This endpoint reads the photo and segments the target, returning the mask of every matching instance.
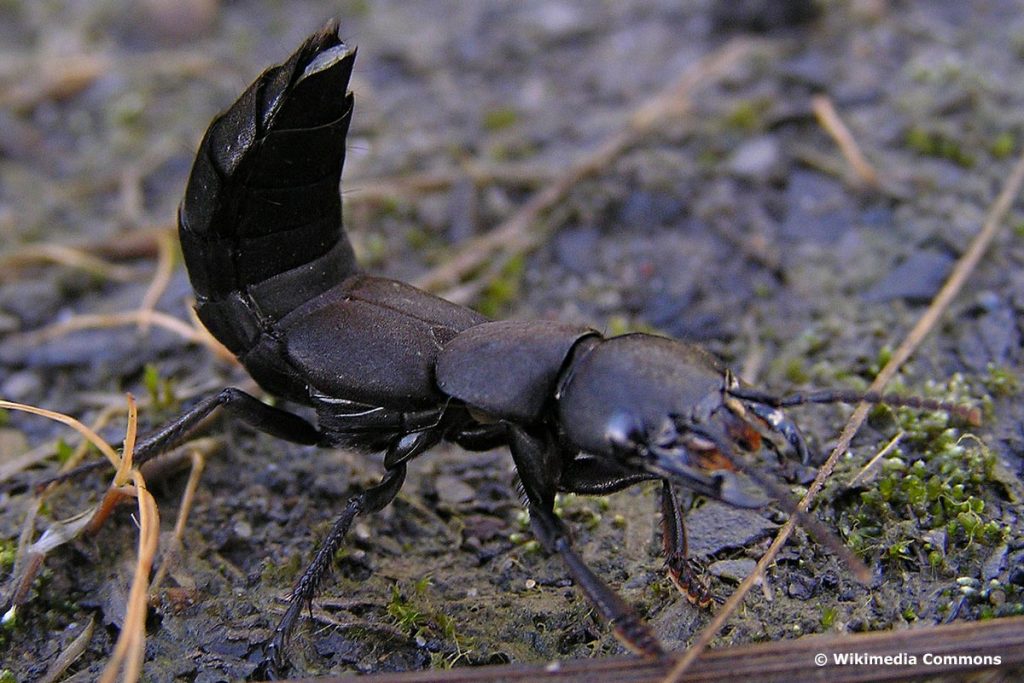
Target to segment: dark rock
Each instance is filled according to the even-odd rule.
[[[814,0],[716,0],[711,7],[712,22],[715,29],[719,31],[749,31],[762,33],[773,30],[795,26],[811,21],[819,15],[820,10]]]
[[[866,302],[879,303],[899,299],[903,299],[913,302],[925,302],[931,299],[943,284],[953,266],[954,259],[946,253],[929,250],[915,252],[861,296]]]
[[[41,279],[23,279],[0,287],[0,310],[12,315],[20,320],[23,329],[31,329],[52,323],[55,312],[59,310],[62,304],[63,297],[55,279],[51,278]]]
[[[563,266],[571,271],[582,275],[593,271],[597,265],[598,244],[599,236],[597,230],[592,227],[577,227],[560,231],[555,237],[553,246],[556,260]]]
[[[816,582],[809,577],[799,575],[794,573],[790,575],[790,581],[787,587],[787,594],[791,597],[801,600],[807,600],[814,596],[816,586]]]
[[[475,489],[459,478],[451,475],[440,475],[435,482],[435,485],[438,497],[441,502],[452,505],[469,502],[475,497]]]
[[[1008,547],[1005,543],[996,548],[993,552],[984,562],[981,569],[982,578],[987,581],[997,579],[1005,568],[1007,561]]]
[[[685,207],[679,197],[661,192],[655,192],[644,190],[639,190],[631,193],[621,207],[619,218],[622,224],[632,229],[638,228],[642,230],[670,224],[678,217]]]
[[[690,554],[696,557],[707,557],[723,550],[744,547],[769,535],[775,530],[776,526],[756,511],[736,508],[718,502],[709,502],[704,505],[687,513],[686,518]]]
[[[791,174],[785,197],[785,204],[788,210],[780,230],[780,236],[792,241],[831,244],[838,242],[851,227],[855,215],[852,200],[840,184],[820,174],[806,171],[796,171]]]
[[[976,353],[964,354],[965,361],[978,371],[983,371],[990,363],[999,366],[1012,366],[1017,364],[1024,341],[1021,337],[1021,331],[1017,323],[1018,315],[1007,306],[990,311],[978,318],[974,335],[977,343],[982,348]]]

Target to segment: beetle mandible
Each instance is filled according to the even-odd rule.
[[[234,388],[224,389],[141,441],[135,451],[140,463],[178,443],[217,406],[268,434],[298,443],[384,453],[384,474],[380,483],[350,498],[291,593],[288,607],[265,650],[262,670],[271,674],[283,667],[285,645],[302,609],[313,597],[355,517],[388,506],[403,485],[408,461],[445,439],[471,451],[509,447],[536,536],[546,550],[561,557],[576,584],[625,645],[644,656],[659,656],[663,648],[645,623],[574,551],[568,530],[553,510],[556,492],[606,495],[644,481],[660,481],[664,551],[670,576],[691,601],[706,606],[712,597],[690,565],[677,485],[739,507],[760,507],[766,499],[752,493],[736,470],[749,474],[775,497],[781,497],[741,456],[766,448],[808,461],[805,438],[781,408],[799,403],[889,399],[828,393],[779,399],[743,386],[721,363],[697,346],[643,333],[606,338],[593,328],[548,321],[497,321],[403,283],[361,273],[342,226],[340,180],[354,98],[347,90],[356,53],[341,41],[334,21],[312,36],[283,64],[268,69],[208,128],[199,148],[179,213],[179,233],[200,319],[269,394],[315,409],[317,425]],[[932,408],[942,405],[912,398],[902,402]]]

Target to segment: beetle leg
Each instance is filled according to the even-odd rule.
[[[295,585],[289,597],[287,610],[275,629],[272,637],[265,646],[264,657],[254,675],[265,677],[276,677],[284,667],[284,652],[287,641],[303,608],[311,601],[318,586],[331,565],[334,556],[340,547],[349,528],[357,515],[376,512],[387,506],[395,497],[403,484],[407,466],[403,463],[387,471],[379,484],[352,497],[326,537],[321,542],[314,557]]]
[[[662,479],[662,518],[663,546],[670,578],[675,586],[684,594],[691,603],[706,608],[716,599],[699,576],[700,572],[694,561],[687,556],[687,538],[682,512],[675,492],[668,481]],[[559,490],[586,495],[607,495],[641,482],[657,479],[655,475],[630,468],[602,458],[583,455],[572,461],[571,466],[566,468],[559,483]]]
[[[617,638],[633,652],[648,657],[659,657],[665,653],[656,637],[638,614],[612,589],[588,567],[572,547],[570,536],[564,525],[554,514],[553,509],[531,504],[530,509],[532,527],[536,536],[548,551],[560,555],[574,580],[600,615],[611,625]]]
[[[559,451],[551,435],[531,433],[521,427],[510,425],[510,449],[521,481],[529,502],[532,530],[547,552],[559,554],[574,580],[600,615],[611,624],[617,638],[635,653],[650,657],[660,657],[664,652],[660,643],[641,618],[623,599],[590,569],[572,547],[569,531],[554,513],[553,506],[556,487]]]
[[[140,440],[134,451],[135,463],[141,463],[177,445],[206,417],[217,407],[221,407],[231,416],[241,420],[261,431],[281,439],[305,445],[314,445],[320,442],[321,433],[303,418],[284,410],[267,405],[254,397],[236,388],[227,388],[201,401],[185,413],[154,433]]]
[[[481,424],[475,423],[454,432],[447,437],[465,450],[476,451],[484,451],[505,446],[508,442],[508,433],[504,424]]]
[[[705,581],[701,578],[699,569],[694,561],[688,557],[688,543],[683,515],[676,492],[668,480],[663,480],[661,498],[663,547],[666,558],[666,564],[671,581],[687,599],[692,604],[705,608],[716,600]]]
[[[231,416],[240,420],[261,431],[281,439],[305,445],[315,445],[321,442],[323,436],[312,424],[295,414],[267,405],[254,397],[236,388],[227,388],[202,400],[182,415],[152,433],[140,438],[134,449],[133,460],[135,464],[141,464],[173,448],[183,442],[202,420],[210,415],[216,408],[221,407]],[[104,460],[89,463],[37,483],[35,487],[39,490],[53,483],[65,481],[108,466],[108,462]]]
[[[642,482],[658,479],[656,475],[624,465],[609,459],[584,454],[576,457],[564,466],[559,483],[559,490],[582,495],[608,495]]]
[[[441,441],[444,433],[439,429],[429,429],[403,435],[394,441],[385,455],[384,464],[385,468],[391,469],[398,465],[403,464],[414,457],[424,452]]]

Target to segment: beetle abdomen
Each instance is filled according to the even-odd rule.
[[[444,300],[404,283],[372,276],[357,275],[290,314],[280,325],[287,360],[308,380],[311,393],[344,398],[356,402],[402,410],[412,410],[443,404],[446,398],[437,388],[434,377],[437,358],[447,343],[462,331],[485,322],[487,318],[472,310]]]
[[[339,185],[353,100],[347,89],[356,53],[339,40],[335,24],[314,35],[284,64],[267,70],[208,130],[199,149],[179,214],[179,229],[184,257],[195,292],[199,316],[215,336],[240,356],[256,346],[267,327],[291,310],[342,281],[356,270],[353,252],[342,229]]]

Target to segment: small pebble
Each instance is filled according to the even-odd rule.
[[[734,559],[732,560],[723,560],[712,563],[708,568],[709,573],[715,576],[738,584],[751,574],[756,566],[756,562],[752,559]]]
[[[780,145],[776,138],[771,136],[762,136],[746,141],[736,150],[729,162],[729,170],[735,175],[748,180],[766,182],[775,178],[782,170]]]
[[[459,478],[449,475],[442,475],[437,478],[435,485],[439,499],[448,504],[457,504],[471,501],[475,496],[475,490]]]

